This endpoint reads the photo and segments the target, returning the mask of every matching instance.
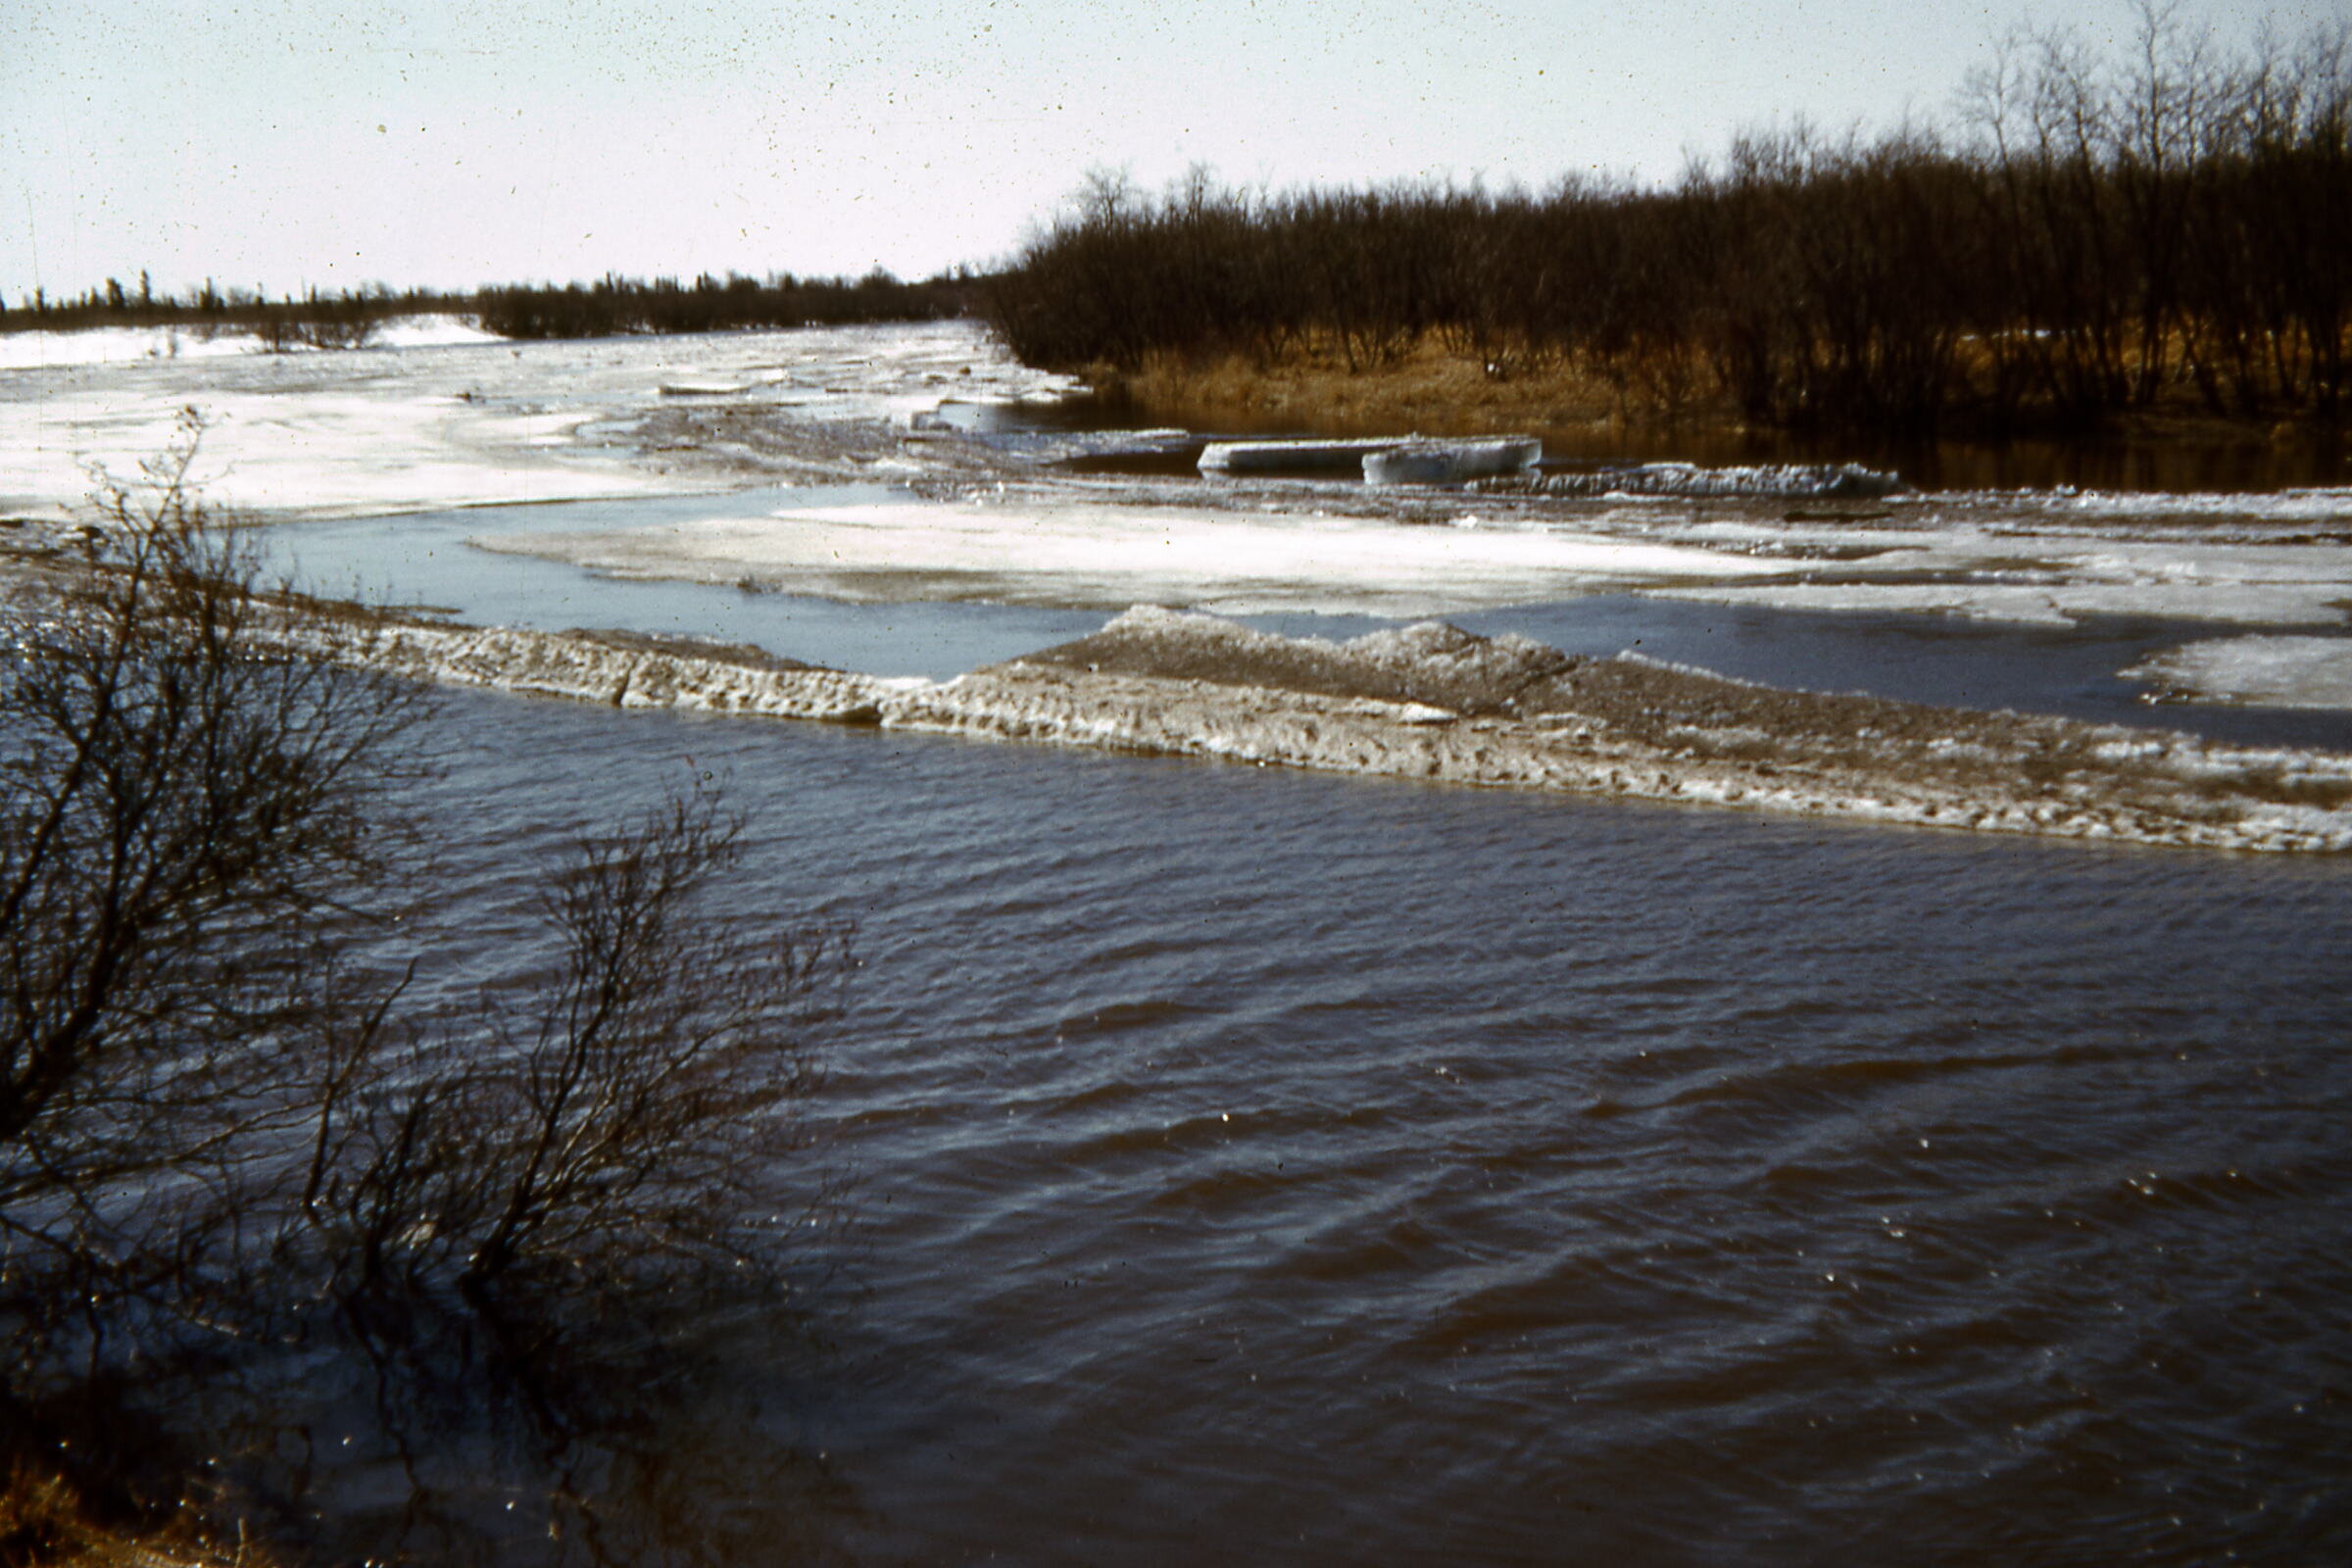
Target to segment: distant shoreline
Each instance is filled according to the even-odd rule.
[[[134,290],[116,278],[78,294],[53,298],[38,290],[13,310],[0,300],[0,333],[116,328],[172,328],[203,336],[251,333],[271,349],[362,347],[384,322],[418,316],[460,317],[500,337],[519,340],[659,333],[670,334],[956,318],[978,314],[984,280],[965,271],[908,283],[879,269],[860,278],[703,274],[689,282],[665,276],[648,280],[609,274],[593,283],[495,285],[469,291],[366,289],[326,294],[315,290],[272,300],[265,291],[219,290],[210,282],[184,296],[155,293],[143,279]]]

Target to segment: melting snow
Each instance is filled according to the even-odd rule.
[[[999,505],[919,502],[796,509],[756,515],[719,515],[681,525],[584,534],[487,536],[474,542],[492,550],[564,561],[615,575],[736,583],[856,601],[973,600],[1064,608],[1116,610],[1141,601],[1204,606],[1235,614],[1294,610],[1411,616],[1563,597],[1603,585],[1690,577],[1755,577],[1787,572],[1788,565],[1680,546],[1545,530],[1465,530],[1403,526],[1378,518],[1016,499]]]
[[[2164,652],[2123,672],[2127,677],[2150,683],[2164,695],[2185,699],[2297,709],[2352,710],[2352,637],[2251,636],[2194,642]]]
[[[509,344],[452,319],[421,319],[388,328],[381,348],[279,355],[253,353],[251,338],[217,337],[192,359],[196,339],[182,333],[179,358],[161,351],[167,332],[0,333],[0,511],[63,517],[86,498],[92,462],[126,475],[168,444],[179,410],[193,405],[211,421],[195,475],[212,501],[275,519],[733,488],[739,478],[716,468],[635,452],[621,432],[661,403],[663,383],[752,388],[773,414],[794,406],[812,418],[905,423],[954,391],[964,397],[1008,399],[1065,388],[1068,380],[1013,365],[970,323]]]

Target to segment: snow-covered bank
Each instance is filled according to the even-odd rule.
[[[95,327],[72,331],[32,330],[0,333],[0,370],[20,370],[253,355],[270,351],[261,336],[250,328],[166,325],[150,327]],[[374,325],[360,353],[371,349],[405,349],[505,343],[465,318],[443,315],[391,318]]]
[[[853,422],[901,427],[949,397],[1012,400],[1060,390],[1068,381],[1011,364],[971,322],[510,344],[445,318],[386,327],[379,346],[351,351],[277,355],[248,352],[252,339],[222,337],[173,358],[162,334],[134,333],[0,335],[0,514],[65,518],[86,498],[93,462],[125,475],[169,445],[180,411],[193,406],[209,422],[193,478],[210,503],[268,520],[367,515],[572,499],[673,495],[737,488],[747,481],[737,466],[635,429],[662,409],[663,385],[706,384],[745,389],[731,407],[812,430]]]
[[[33,330],[0,333],[0,371],[136,363],[147,360],[217,357],[255,352],[259,341],[247,333],[201,333],[169,327],[104,327],[71,331]]]
[[[940,683],[792,667],[753,652],[573,634],[386,624],[364,633],[365,657],[418,676],[635,708],[664,707],[936,731],[1036,743],[1978,831],[2259,851],[2341,851],[2352,847],[2352,756],[2226,747],[2163,732],[1769,689],[1634,658],[1580,659],[1515,636],[1490,639],[1431,623],[1340,643],[1273,636],[1209,616],[1137,608],[1095,636]]]

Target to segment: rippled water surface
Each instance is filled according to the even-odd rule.
[[[765,1417],[854,1498],[827,1529],[854,1557],[878,1561],[2321,1562],[2352,1546],[2352,867],[2332,862],[2005,842],[754,722],[628,714],[497,697],[455,697],[442,727],[453,769],[425,802],[457,834],[444,957],[497,949],[514,918],[511,878],[579,824],[697,768],[723,773],[758,815],[757,851],[724,902],[746,917],[854,916],[863,959],[816,1103],[831,1167],[856,1177],[856,1230],[808,1304],[825,1348]]]

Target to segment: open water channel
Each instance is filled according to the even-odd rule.
[[[758,822],[756,850],[721,906],[758,918],[855,919],[862,960],[814,1108],[823,1171],[852,1181],[850,1239],[803,1298],[814,1348],[712,1327],[759,1401],[744,1421],[825,1479],[726,1469],[681,1528],[716,1530],[745,1486],[782,1488],[815,1546],[877,1562],[2318,1561],[2352,1538],[2352,866],[1837,829],[1757,818],[466,696],[443,719],[452,767],[430,809],[479,859],[442,904],[445,954],[496,937],[517,881],[579,825],[699,770],[722,774]],[[1466,618],[1595,652],[1636,645],[1763,679],[2146,720],[2114,669],[2178,629],[2114,624],[2060,633],[1604,598]],[[860,606],[589,575],[463,548],[464,514],[406,525],[401,590],[487,619],[698,632],[871,670],[942,675],[1093,629],[1099,613],[975,605]],[[2338,717],[2207,709],[2163,713],[2248,739],[2344,742]],[[285,537],[304,551],[376,540],[380,525],[308,524]],[[1281,630],[1354,630],[1352,622],[1272,616]]]
[[[2352,874],[2339,862],[2009,842],[797,726],[656,715],[466,694],[443,717],[450,772],[422,803],[454,840],[442,961],[510,941],[517,887],[566,834],[701,768],[757,812],[756,848],[720,906],[753,919],[855,918],[863,962],[827,1043],[818,1165],[851,1179],[852,1230],[801,1299],[814,1342],[782,1352],[738,1322],[710,1326],[747,1406],[678,1461],[707,1475],[690,1533],[786,1498],[812,1541],[873,1562],[2318,1562],[2352,1544]],[[824,1477],[715,1462],[771,1444]]]

